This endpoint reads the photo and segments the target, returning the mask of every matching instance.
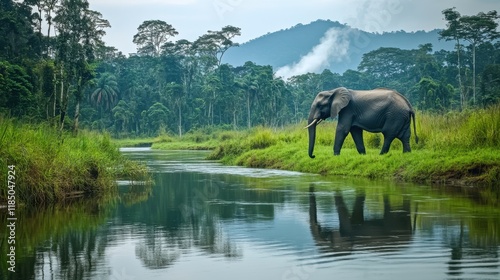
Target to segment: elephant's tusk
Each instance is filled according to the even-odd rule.
[[[318,122],[318,119],[314,119],[313,122],[312,122],[307,126],[304,128],[306,129],[312,126],[317,122]],[[320,121],[321,123],[321,120]]]
[[[318,125],[323,121],[323,120],[324,119],[319,119],[319,121],[315,124]]]

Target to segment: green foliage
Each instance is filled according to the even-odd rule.
[[[138,33],[133,36],[133,42],[138,45],[138,50],[140,54],[143,54],[155,56],[159,56],[159,55],[164,44],[168,42],[169,38],[178,34],[178,33],[173,26],[163,21],[159,20],[149,20],[143,22],[138,28]]]
[[[21,57],[32,58],[38,54],[37,50],[41,48],[39,40],[37,40],[33,27],[31,7],[26,2],[28,1],[20,1],[2,0],[0,7],[0,60],[19,60]]]
[[[33,115],[34,100],[34,96],[32,92],[33,86],[28,75],[24,69],[17,65],[13,65],[8,62],[4,62],[0,61],[0,110],[9,110],[12,116],[20,117]]]
[[[433,47],[443,47],[438,41],[437,31],[416,48],[395,44],[377,49],[364,48],[352,53],[363,54],[361,61],[354,59],[352,69],[341,74],[325,69],[320,73],[305,73],[285,80],[275,75],[276,68],[247,60],[234,66],[225,63],[232,52],[246,47],[235,48],[234,38],[241,35],[240,27],[226,26],[217,31],[209,31],[192,42],[185,40],[172,41],[178,33],[172,25],[160,20],[147,20],[140,25],[134,38],[140,55],[123,56],[112,47],[103,46],[102,38],[110,23],[97,11],[90,10],[87,0],[64,1],[56,6],[54,1],[28,2],[19,3],[7,0],[0,21],[13,29],[0,28],[0,49],[5,50],[0,62],[0,111],[37,122],[48,120],[53,123],[58,122],[61,129],[71,126],[110,132],[116,137],[156,137],[164,130],[169,134],[185,135],[204,127],[230,126],[233,130],[262,126],[274,129],[301,122],[307,117],[312,99],[320,91],[342,86],[354,89],[366,89],[378,87],[394,88],[406,96],[415,107],[423,111],[442,112],[459,109],[464,111],[471,102],[478,108],[490,106],[498,102],[500,94],[498,83],[499,68],[492,64],[500,58],[499,43],[494,41],[496,33],[491,31],[492,21],[498,16],[493,12],[470,17],[462,16],[452,9],[446,10],[445,19],[451,26],[440,35],[447,39],[474,34],[474,27],[487,26],[489,31],[476,40],[474,48],[461,47],[458,51],[441,50],[433,52]],[[307,52],[328,29],[335,27],[340,30],[347,27],[339,23],[321,20],[307,25],[300,25],[282,32],[282,42],[293,54],[292,46],[300,48],[302,54]],[[404,38],[423,35],[395,32],[383,34],[386,42],[412,41]],[[45,18],[35,17],[36,25],[30,26],[33,20],[31,9],[44,11]],[[191,135],[193,143],[205,142],[204,135]],[[347,38],[354,40],[369,33],[348,33]],[[317,138],[320,144],[330,144],[331,136]],[[470,76],[475,70],[480,81],[478,87]],[[264,61],[274,66],[273,61],[280,58],[275,55]],[[278,33],[259,39],[274,41]],[[52,37],[50,29],[57,28],[57,36]],[[476,59],[471,64],[468,58],[474,54]],[[376,147],[378,140],[374,139],[370,144]],[[379,36],[369,38],[375,42]],[[478,95],[468,96],[477,90]],[[462,29],[468,32],[453,32]],[[273,53],[266,49],[262,53]]]
[[[97,106],[102,107],[106,110],[109,110],[115,105],[119,90],[116,78],[113,74],[106,72],[100,75],[97,79],[96,83],[96,87],[90,96],[92,102],[94,102]]]
[[[482,105],[486,107],[491,105],[500,103],[500,64],[490,64],[485,67],[485,69],[481,75],[481,79],[482,99]],[[500,43],[497,43],[497,47],[500,46]]]
[[[154,133],[160,132],[160,129],[165,126],[168,120],[168,118],[169,110],[162,104],[158,102],[156,102],[142,115],[145,124],[150,132],[156,132]]]

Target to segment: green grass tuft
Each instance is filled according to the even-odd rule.
[[[113,144],[109,135],[83,131],[77,136],[67,133],[61,133],[57,130],[47,125],[41,124],[37,125],[25,124],[10,119],[0,118],[0,166],[14,165],[16,172],[15,180],[16,202],[28,205],[33,205],[57,202],[70,197],[85,195],[92,196],[104,194],[114,190],[115,186],[114,182],[118,175],[136,175],[140,173],[145,176],[146,169],[125,159],[118,150],[117,146]],[[0,190],[0,203],[3,204],[7,199],[6,187]],[[7,172],[0,172],[0,180],[7,183]]]

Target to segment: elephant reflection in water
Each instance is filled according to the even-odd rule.
[[[398,246],[409,243],[412,235],[412,228],[410,212],[410,199],[404,198],[402,207],[391,207],[388,196],[384,194],[384,210],[382,218],[366,219],[364,211],[365,193],[358,194],[355,199],[352,214],[350,214],[341,192],[336,192],[335,197],[335,204],[339,219],[339,228],[337,229],[323,227],[318,223],[317,216],[316,197],[314,191],[314,187],[310,187],[309,192],[309,207],[310,227],[311,233],[316,243],[324,248],[326,246],[331,250],[336,252],[349,254],[353,249],[354,246],[359,247],[368,247],[375,250],[379,247],[383,247],[386,252],[390,243],[397,243]]]

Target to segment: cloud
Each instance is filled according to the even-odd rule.
[[[311,72],[316,73],[321,71],[329,66],[331,61],[341,61],[348,54],[349,41],[347,37],[350,30],[337,28],[333,27],[326,31],[319,44],[313,47],[311,51],[300,59],[300,61],[294,64],[285,66],[278,69],[276,73],[277,76],[287,79],[293,76]]]
[[[377,33],[381,33],[391,27],[394,18],[404,15],[403,13],[404,9],[403,4],[403,0],[382,0],[378,1],[364,0],[355,2],[356,10],[353,17],[347,18],[346,21],[351,26],[365,31]]]

